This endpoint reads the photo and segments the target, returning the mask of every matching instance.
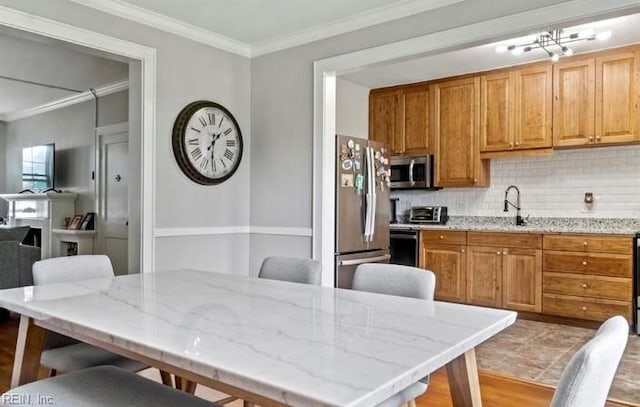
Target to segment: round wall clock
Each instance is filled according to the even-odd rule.
[[[173,126],[172,141],[174,155],[181,170],[193,181],[205,185],[219,184],[232,176],[237,169],[241,160],[243,151],[243,141],[239,126],[233,115],[222,105],[209,101],[197,101],[191,103],[181,110]]]

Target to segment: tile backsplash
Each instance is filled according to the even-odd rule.
[[[554,155],[495,159],[491,159],[491,186],[487,188],[447,188],[436,191],[392,191],[391,197],[400,199],[397,212],[402,215],[409,207],[417,205],[437,205],[448,206],[450,216],[516,216],[513,208],[507,213],[503,212],[504,192],[509,185],[516,185],[520,190],[522,215],[536,217],[586,217],[609,218],[640,218],[640,145],[627,146],[592,148],[554,151]],[[594,201],[590,206],[584,203],[585,192],[593,193]],[[509,199],[515,203],[516,191],[510,191]]]

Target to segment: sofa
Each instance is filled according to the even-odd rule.
[[[39,247],[21,244],[29,231],[29,226],[19,227],[12,227],[0,226],[0,289],[12,288],[24,286],[33,285],[32,270],[32,264],[41,258],[41,250]],[[0,309],[0,321],[6,318],[8,314],[7,310]]]

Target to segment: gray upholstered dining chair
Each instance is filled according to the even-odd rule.
[[[578,350],[568,363],[563,372],[551,403],[551,407],[577,407],[588,406],[595,407],[604,406],[616,371],[627,343],[629,332],[629,326],[625,318],[621,316],[615,316],[604,322],[591,340]]]
[[[272,256],[264,259],[259,272],[258,277],[268,279],[316,285],[321,285],[321,266],[319,262],[312,259],[289,257],[284,257]]]
[[[14,388],[0,396],[0,405],[14,407],[41,404],[81,407],[144,407],[148,406],[161,407],[215,407],[216,405],[185,392],[179,391],[116,367],[110,366],[101,366],[77,370],[66,374],[37,381]]]
[[[58,373],[102,365],[110,365],[134,372],[149,367],[141,362],[126,358],[116,354],[89,344],[83,343],[54,332],[48,332],[44,350],[41,356],[41,364],[51,370],[49,375],[54,376]],[[52,284],[99,278],[111,278],[115,275],[109,258],[104,255],[78,255],[45,259],[34,263],[32,269],[34,285]],[[171,385],[171,378],[166,372],[160,372],[164,384]]]
[[[433,300],[434,296],[436,279],[434,273],[428,270],[408,266],[377,263],[359,265],[355,271],[351,288],[354,290],[422,299],[427,300]],[[427,390],[429,379],[429,375],[412,384],[380,403],[375,407],[396,407],[406,404],[415,406],[415,399]]]

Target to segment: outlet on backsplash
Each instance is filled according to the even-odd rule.
[[[459,215],[465,213],[467,208],[467,204],[466,200],[457,200],[455,205],[456,215]]]
[[[599,199],[599,196],[594,195],[592,192],[586,192],[584,195],[583,206],[581,212],[584,213],[591,212],[594,210],[596,201]]]

